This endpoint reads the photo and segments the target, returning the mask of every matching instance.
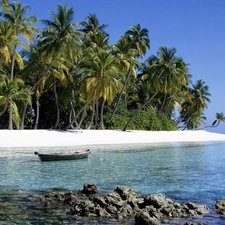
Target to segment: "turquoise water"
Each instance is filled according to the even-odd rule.
[[[211,211],[214,211],[216,199],[225,199],[225,142],[209,143],[184,143],[161,145],[133,145],[111,146],[93,146],[91,154],[88,159],[84,159],[72,161],[40,162],[33,149],[0,149],[0,196],[1,202],[4,202],[5,196],[19,191],[23,193],[36,193],[55,190],[71,190],[75,191],[83,188],[83,183],[95,183],[100,192],[112,192],[119,185],[127,186],[142,194],[148,194],[163,193],[167,197],[172,199],[181,203],[191,201],[196,203],[205,204],[210,207]],[[205,224],[225,224],[225,219],[221,217],[210,215],[210,222]],[[52,149],[35,149],[40,152],[47,151],[56,151]],[[40,224],[42,223],[29,222],[29,216],[26,217],[27,224]],[[15,224],[19,221],[23,224],[23,218],[16,218],[19,219]],[[78,221],[73,221],[74,224],[83,224]],[[101,224],[100,222],[96,223],[89,224]],[[70,220],[67,224],[72,224]],[[63,224],[66,224],[65,219]]]

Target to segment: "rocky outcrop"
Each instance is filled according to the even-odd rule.
[[[173,218],[194,217],[209,213],[209,208],[204,205],[199,205],[189,202],[182,205],[179,203],[175,202],[161,194],[140,196],[132,189],[124,186],[118,186],[112,193],[105,195],[98,193],[96,185],[92,184],[85,184],[80,196],[71,192],[65,193],[57,193],[59,194],[52,193],[44,196],[46,200],[45,205],[48,206],[47,202],[53,202],[48,199],[53,198],[57,201],[60,201],[70,206],[69,212],[73,215],[84,216],[91,218],[99,217],[103,219],[115,219],[119,221],[129,218],[133,218],[135,221],[135,225],[146,225],[159,224],[160,221],[166,218]]]
[[[225,215],[225,200],[217,200],[216,203],[216,211],[220,214]]]

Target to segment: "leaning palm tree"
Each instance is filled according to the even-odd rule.
[[[125,131],[132,120],[140,110],[152,101],[155,96],[159,94],[162,95],[162,94],[167,95],[165,94],[171,93],[170,94],[177,90],[182,91],[183,88],[188,86],[189,78],[187,75],[188,71],[186,65],[183,60],[175,56],[176,49],[170,49],[167,47],[161,47],[158,52],[156,56],[154,55],[148,58],[143,65],[141,76],[144,82],[148,82],[149,92],[150,92],[149,97],[133,114],[125,126],[123,130]]]
[[[186,118],[182,121],[183,123],[183,128],[184,126],[183,130],[187,129],[190,130],[195,129],[199,129],[200,125],[203,123],[205,123],[206,119],[205,115],[202,112],[201,114],[197,113],[192,113],[190,114],[189,114],[187,118]]]
[[[221,123],[219,122],[225,122],[225,117],[223,113],[222,112],[220,113],[216,113],[216,121],[215,119],[211,126],[206,126],[197,128],[198,130],[202,129],[211,128],[219,127],[217,126]]]
[[[113,54],[118,58],[120,63],[119,66],[120,69],[123,74],[123,86],[115,105],[114,109],[112,113],[111,118],[114,116],[118,107],[123,94],[125,94],[124,93],[130,77],[132,75],[135,79],[137,75],[136,72],[136,68],[142,65],[141,64],[136,58],[137,53],[138,55],[138,50],[134,48],[132,48],[130,43],[127,38],[123,37],[113,46]]]
[[[223,113],[222,112],[220,113],[216,113],[216,119],[213,123],[212,126],[217,127],[220,123],[221,122],[225,122],[225,117]]]
[[[123,58],[122,64],[124,65],[125,61],[126,60],[127,60],[126,65],[127,63],[126,67],[129,66],[129,68],[126,74],[126,76],[123,83],[123,87],[118,99],[118,100],[114,109],[111,117],[113,117],[117,109],[123,93],[124,93],[129,80],[131,75],[136,75],[136,72],[134,72],[140,64],[140,62],[131,62],[131,58],[136,58],[136,59],[143,56],[150,47],[150,40],[148,34],[148,30],[145,28],[141,28],[140,24],[136,25],[131,25],[130,27],[131,29],[126,32],[124,37],[121,38],[118,42],[116,48],[118,47],[119,53],[118,57],[122,56]],[[127,47],[128,47],[133,50],[129,51],[129,54]],[[131,51],[132,51],[133,56],[132,54],[131,56]],[[120,53],[124,54],[125,55],[121,55]],[[125,106],[126,104],[126,99],[125,101]]]
[[[161,82],[159,82],[157,78],[158,76],[157,69],[156,71],[155,67],[149,66],[143,66],[142,70],[143,70],[141,74],[140,79],[139,85],[143,87],[144,89],[145,94],[144,95],[144,101],[141,102],[141,104],[139,104],[137,109],[135,110],[131,116],[123,129],[123,131],[126,131],[128,127],[131,122],[135,117],[139,111],[145,107],[149,106],[148,105],[155,97],[160,91],[161,85],[160,87]],[[150,65],[154,63],[155,62],[154,59],[151,59],[152,63],[151,61]]]

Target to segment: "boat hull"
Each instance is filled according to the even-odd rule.
[[[63,153],[47,154],[41,154],[37,152],[35,152],[35,155],[39,155],[38,156],[41,161],[51,161],[68,160],[74,160],[78,159],[87,158],[91,152],[88,148],[87,150],[83,151],[78,151],[71,153]]]

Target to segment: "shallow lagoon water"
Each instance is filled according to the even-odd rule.
[[[41,162],[35,154],[34,156],[34,151],[44,152],[67,151],[71,151],[71,149],[0,149],[0,199],[4,203],[7,195],[14,196],[11,201],[15,205],[15,195],[10,195],[15,192],[28,193],[33,193],[48,192],[54,190],[69,190],[76,191],[83,188],[83,183],[95,183],[99,191],[109,193],[113,191],[118,185],[123,185],[132,188],[140,194],[151,194],[162,193],[167,197],[175,201],[182,203],[191,201],[200,204],[204,204],[210,207],[211,212],[215,210],[215,202],[219,199],[225,199],[225,142],[210,142],[208,143],[189,143],[138,145],[125,145],[95,146],[91,147],[92,151],[91,155],[86,159],[67,161]],[[208,218],[204,218],[205,224],[225,224],[225,219],[217,215],[210,215]],[[16,219],[16,223],[13,223],[14,219],[12,214],[11,218],[7,218],[8,223],[0,223],[1,224],[24,224],[24,217]],[[26,217],[26,224],[42,224],[40,221],[36,223],[34,214],[31,220],[28,214]],[[64,218],[62,224],[83,224],[79,221],[70,221]],[[109,223],[100,221],[94,223],[89,221],[84,224],[107,224]],[[41,215],[44,221],[45,214]],[[17,201],[23,201],[18,197]],[[50,222],[45,224],[55,224]]]

